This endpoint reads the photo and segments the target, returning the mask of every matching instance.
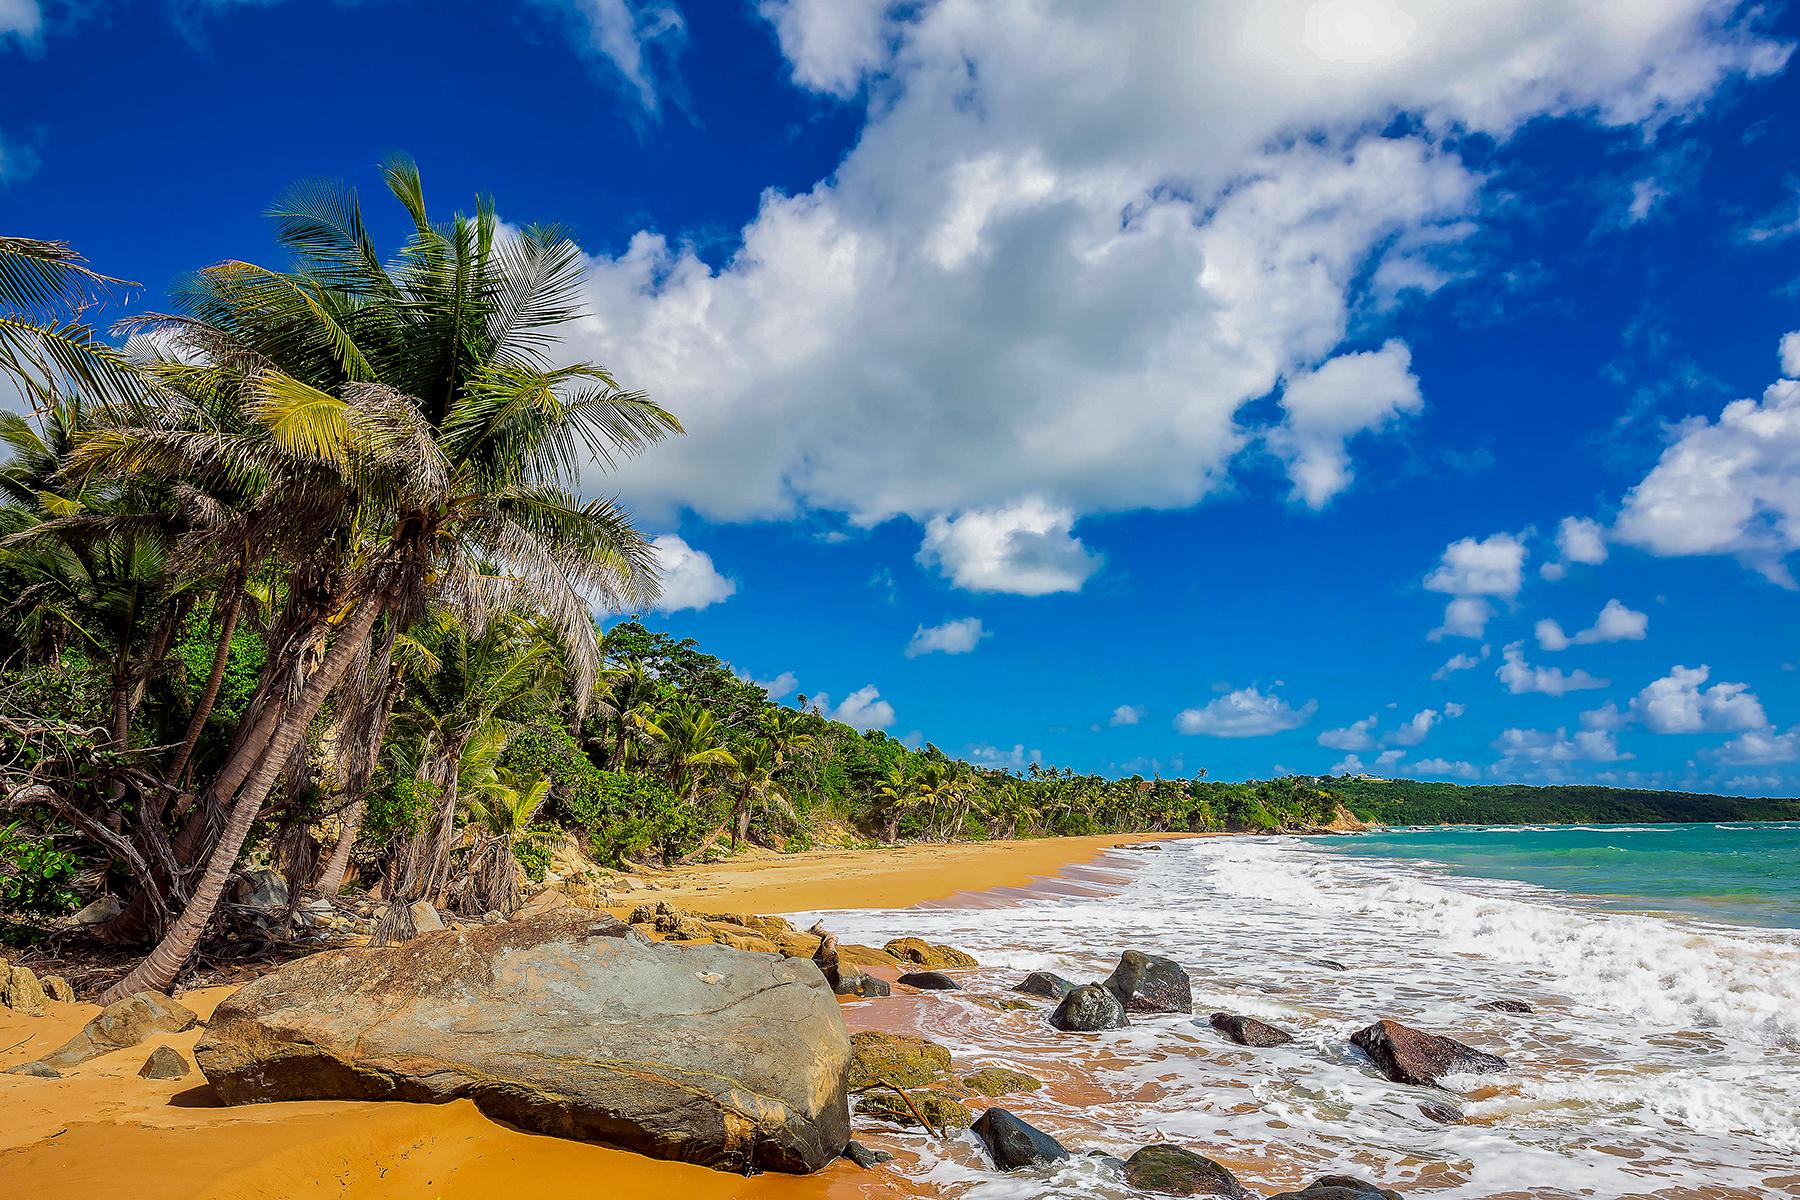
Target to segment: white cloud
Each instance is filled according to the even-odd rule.
[[[798,678],[793,671],[784,671],[771,680],[753,680],[754,685],[763,689],[771,700],[779,700],[795,692],[798,687]]]
[[[880,698],[878,688],[871,683],[851,693],[844,701],[834,707],[830,703],[830,696],[822,694],[814,699],[814,706],[831,720],[839,721],[860,730],[885,729],[891,726],[896,718],[895,710],[889,702]]]
[[[1492,618],[1494,611],[1490,602],[1481,597],[1457,597],[1447,603],[1442,624],[1428,635],[1434,641],[1447,637],[1479,638],[1483,636],[1488,621]]]
[[[581,33],[577,48],[604,61],[617,75],[625,90],[647,114],[660,112],[659,76],[685,45],[687,27],[677,6],[657,0],[536,0],[540,6],[565,12]]]
[[[1795,587],[1785,559],[1800,546],[1800,380],[1782,379],[1769,386],[1760,400],[1738,399],[1725,406],[1716,422],[1695,416],[1678,426],[1673,441],[1650,472],[1626,496],[1614,528],[1616,538],[1662,556],[1733,555],[1782,586]]]
[[[1580,716],[1580,724],[1585,729],[1595,729],[1613,731],[1621,729],[1631,721],[1630,714],[1618,708],[1616,704],[1610,701],[1601,707],[1583,712]]]
[[[1593,626],[1572,636],[1565,634],[1558,622],[1549,619],[1541,620],[1535,626],[1535,634],[1540,647],[1548,651],[1561,651],[1569,646],[1643,639],[1647,633],[1648,617],[1645,613],[1630,609],[1617,599],[1610,599],[1603,608]]]
[[[1800,329],[1784,335],[1780,342],[1779,353],[1783,377],[1800,380]]]
[[[1724,744],[1718,752],[1719,761],[1737,765],[1760,765],[1792,762],[1800,760],[1800,727],[1794,727],[1782,734],[1771,730],[1751,730]]]
[[[29,45],[35,44],[41,36],[43,22],[41,8],[36,0],[0,0],[0,41],[9,38],[15,38],[21,43]]]
[[[1522,567],[1528,552],[1521,537],[1502,532],[1478,539],[1473,537],[1464,538],[1447,545],[1439,565],[1424,579],[1428,589],[1461,597],[1490,596],[1509,598],[1516,596],[1522,584]]]
[[[967,747],[967,759],[974,764],[1021,772],[1033,763],[1041,763],[1044,759],[1039,749],[1028,750],[1021,744],[1015,744],[1010,750],[984,744]]]
[[[652,231],[590,262],[589,315],[566,345],[570,354],[602,361],[681,415],[692,435],[627,464],[615,483],[637,511],[747,519],[821,508],[869,525],[899,514],[920,522],[1013,507],[1029,496],[1069,516],[1192,505],[1227,483],[1237,453],[1260,432],[1239,423],[1245,406],[1345,351],[1353,319],[1379,287],[1429,291],[1480,225],[1483,179],[1459,156],[1467,131],[1503,138],[1539,116],[1624,127],[1695,112],[1727,79],[1776,71],[1786,51],[1745,31],[1717,0],[1666,0],[1654,5],[1544,0],[1477,10],[1455,2],[1408,5],[1409,33],[1319,41],[1317,27],[1400,28],[1404,21],[1364,21],[1370,3],[1156,6],[1121,21],[1108,6],[956,1],[888,6],[769,2],[765,7],[801,86],[869,95],[868,119],[848,154],[801,194],[766,193],[731,257],[718,264]],[[1319,441],[1306,461],[1333,465],[1331,443]]]
[[[1347,445],[1356,434],[1379,430],[1402,415],[1419,412],[1423,405],[1417,378],[1410,372],[1411,354],[1404,342],[1391,339],[1380,350],[1339,355],[1314,370],[1291,377],[1282,393],[1281,404],[1287,415],[1282,425],[1270,434],[1270,444],[1287,464],[1295,498],[1314,509],[1320,508],[1350,484],[1353,476]]]
[[[1439,757],[1417,760],[1406,767],[1405,773],[1410,775],[1432,777],[1451,777],[1469,779],[1478,778],[1479,770],[1472,764],[1463,760],[1449,760]]]
[[[1296,709],[1274,694],[1265,694],[1252,686],[1227,693],[1201,707],[1185,709],[1175,717],[1175,727],[1183,734],[1228,738],[1239,738],[1267,736],[1300,727],[1310,720],[1317,708],[1317,702],[1312,700]]]
[[[1114,709],[1108,724],[1115,727],[1136,725],[1140,723],[1145,715],[1144,706],[1120,705]]]
[[[1423,742],[1433,728],[1443,720],[1460,716],[1464,710],[1462,706],[1453,703],[1445,706],[1444,712],[1429,708],[1421,710],[1401,726],[1391,737],[1394,742],[1403,746],[1415,746]]]
[[[1521,760],[1538,764],[1556,764],[1580,761],[1599,762],[1621,761],[1633,757],[1619,752],[1614,733],[1607,730],[1584,730],[1570,737],[1565,729],[1559,728],[1552,732],[1511,728],[1504,731],[1491,745],[1501,753],[1503,765],[1512,765]]]
[[[718,573],[710,555],[691,546],[682,538],[673,533],[654,537],[651,542],[661,579],[661,596],[653,608],[662,612],[703,609],[728,598],[737,592],[736,582]]]
[[[1489,646],[1483,645],[1479,656],[1460,652],[1454,655],[1432,674],[1433,681],[1443,681],[1458,672],[1475,668],[1489,657]]]
[[[918,626],[905,651],[906,657],[911,658],[930,653],[942,653],[948,655],[966,654],[974,650],[982,639],[990,635],[979,618],[969,617],[947,621],[934,627]]]
[[[1001,592],[1032,596],[1077,591],[1098,568],[1103,560],[1072,534],[1074,516],[1071,510],[1053,507],[1039,500],[1027,500],[1005,508],[970,511],[953,518],[936,517],[929,521],[917,559],[924,565],[935,565],[958,586],[972,591]]]
[[[1608,680],[1597,678],[1581,669],[1566,674],[1559,668],[1532,667],[1524,659],[1522,642],[1514,642],[1503,648],[1503,663],[1495,673],[1512,694],[1539,694],[1561,696],[1574,691],[1596,689],[1608,686]]]
[[[1764,730],[1771,725],[1758,697],[1744,683],[1720,682],[1706,688],[1711,669],[1704,664],[1694,669],[1676,665],[1668,675],[1647,685],[1630,703],[1630,717],[1642,722],[1647,729],[1660,734]]]
[[[1378,717],[1371,715],[1348,726],[1324,731],[1317,737],[1317,743],[1324,747],[1345,751],[1361,751],[1371,749],[1375,744],[1374,731]]]
[[[1604,526],[1594,519],[1568,516],[1559,523],[1556,539],[1559,561],[1546,563],[1539,569],[1542,576],[1551,581],[1566,576],[1569,564],[1576,563],[1591,565],[1602,563],[1608,558],[1607,534]]]

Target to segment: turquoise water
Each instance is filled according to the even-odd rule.
[[[1593,898],[1622,908],[1689,912],[1721,920],[1800,929],[1800,823],[1760,823],[1528,827],[1463,826],[1397,830],[1354,837],[1324,839],[1318,844],[1347,855],[1428,861],[1468,876],[1518,881]]]

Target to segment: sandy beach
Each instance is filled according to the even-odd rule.
[[[58,1081],[0,1074],[0,1174],[10,1193],[87,1200],[255,1200],[263,1198],[419,1196],[442,1200],[529,1194],[544,1198],[609,1194],[647,1197],[874,1197],[906,1195],[889,1174],[840,1162],[812,1177],[766,1175],[747,1180],[699,1168],[513,1130],[487,1120],[466,1100],[443,1106],[341,1102],[284,1103],[233,1108],[220,1107],[197,1072],[173,1082],[140,1079],[136,1072],[156,1045],[170,1045],[191,1059],[198,1029],[97,1058]],[[817,852],[734,860],[719,866],[685,868],[648,877],[658,888],[641,895],[698,910],[777,913],[820,909],[897,908],[1020,890],[1145,836],[1112,836]],[[32,1060],[63,1043],[99,1010],[93,1005],[52,1003],[48,1015],[33,1018],[0,1009],[0,1069]],[[178,996],[204,1019],[231,989],[213,987]],[[852,1030],[873,1006],[847,1011]]]

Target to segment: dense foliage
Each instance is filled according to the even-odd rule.
[[[1800,820],[1800,800],[1762,799],[1578,785],[1536,786],[1514,785],[1465,786],[1432,782],[1343,778],[1324,783],[1357,816],[1383,825],[1667,823]]]

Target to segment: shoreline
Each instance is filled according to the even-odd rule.
[[[438,1200],[478,1200],[511,1193],[524,1179],[543,1200],[589,1195],[599,1180],[621,1194],[703,1200],[895,1197],[913,1194],[897,1176],[841,1161],[811,1176],[764,1175],[749,1179],[579,1142],[524,1133],[485,1119],[468,1100],[445,1105],[339,1101],[293,1102],[228,1108],[219,1105],[197,1070],[177,1082],[140,1079],[136,1071],[157,1046],[168,1045],[190,1060],[201,1028],[101,1056],[59,1081],[0,1074],[0,1173],[20,1195],[55,1195],[65,1200],[281,1200],[327,1196],[350,1199],[426,1194]],[[1119,847],[1200,834],[1098,836],[814,851],[676,869],[651,875],[632,901],[666,901],[695,910],[769,913],[994,903],[1042,887]],[[0,1069],[32,1060],[65,1041],[99,1010],[92,1004],[51,1002],[47,1016],[31,1017],[0,1009]],[[205,1019],[233,987],[188,990],[177,997]],[[873,1025],[868,1005],[844,1009],[852,1030]]]

